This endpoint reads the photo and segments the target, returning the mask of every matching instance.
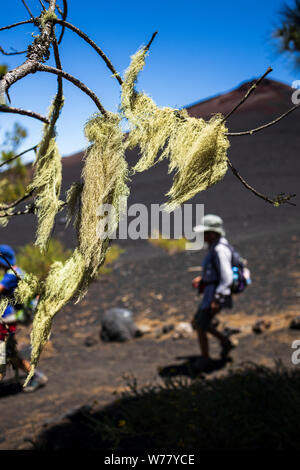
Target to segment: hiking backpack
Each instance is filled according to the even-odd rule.
[[[224,245],[229,247],[232,256],[231,260],[233,275],[233,281],[231,287],[231,294],[237,294],[241,293],[245,290],[247,286],[251,284],[250,271],[246,266],[247,261],[241,257],[238,251],[232,246],[228,242],[228,244]]]

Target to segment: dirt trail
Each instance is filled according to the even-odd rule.
[[[199,253],[181,253],[170,257],[155,250],[152,257],[148,256],[143,262],[130,261],[127,256],[119,260],[112,273],[101,281],[93,284],[86,298],[78,306],[69,305],[60,313],[55,321],[51,341],[44,352],[39,367],[50,377],[47,386],[32,394],[22,393],[7,380],[0,387],[0,449],[20,449],[30,447],[30,441],[43,426],[51,426],[72,409],[96,402],[97,407],[110,403],[126,386],[126,376],[135,376],[140,385],[160,381],[159,370],[171,366],[179,366],[199,354],[195,336],[174,341],[170,334],[157,340],[152,334],[123,344],[115,343],[100,343],[98,336],[101,312],[111,305],[128,307],[132,309],[137,320],[141,322],[146,320],[156,326],[190,320],[198,302],[189,284],[195,273],[191,267],[199,265]],[[287,245],[279,250],[274,239],[271,244],[273,252],[266,255],[264,265],[259,262],[265,252],[263,244],[240,247],[247,253],[253,273],[253,286],[239,298],[233,312],[219,316],[224,325],[242,327],[238,346],[232,353],[232,362],[212,374],[217,375],[226,373],[229,367],[235,367],[247,360],[270,366],[279,358],[287,367],[296,367],[291,363],[292,341],[300,338],[300,331],[287,329],[291,319],[299,314],[300,272],[299,260],[300,242],[299,237],[293,236]],[[272,321],[270,331],[255,336],[251,331],[251,326],[260,318],[266,318]],[[28,330],[22,329],[19,333],[19,345],[24,350],[28,349]],[[218,357],[219,346],[212,340],[212,355]],[[88,336],[95,340],[94,346],[87,347],[84,342]],[[282,283],[282,264],[289,276]]]

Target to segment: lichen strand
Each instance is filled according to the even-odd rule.
[[[223,178],[227,170],[227,150],[229,146],[229,142],[225,134],[227,130],[221,115],[216,115],[207,122],[203,119],[190,118],[186,110],[179,110],[168,108],[158,108],[152,99],[143,93],[138,93],[135,89],[138,73],[144,68],[146,53],[142,48],[133,57],[130,65],[126,72],[122,88],[121,107],[124,116],[128,119],[130,126],[130,133],[126,144],[131,148],[139,145],[141,153],[141,157],[133,170],[137,172],[146,170],[164,158],[169,157],[169,172],[175,171],[175,175],[173,185],[167,194],[170,198],[167,206],[171,210]]]
[[[26,273],[23,279],[21,279],[18,283],[17,289],[15,290],[14,295],[15,302],[18,304],[23,304],[37,295],[39,291],[41,285],[39,279],[35,276],[32,274],[28,274]]]
[[[35,205],[38,221],[37,234],[35,243],[43,252],[46,249],[54,223],[55,217],[61,205],[59,198],[62,178],[62,170],[61,157],[55,139],[55,129],[54,124],[52,121],[49,125],[45,124],[44,126],[42,139],[38,149],[35,164],[35,170],[33,182],[28,189],[35,189]],[[50,109],[49,117],[50,122],[53,115],[59,116],[59,109],[62,105],[62,101],[55,99]]]
[[[31,337],[32,350],[31,361],[32,366],[31,371],[26,380],[25,386],[33,375],[41,352],[50,334],[52,321],[56,313],[73,297],[82,298],[86,291],[88,286],[98,273],[100,267],[104,260],[109,243],[109,238],[101,240],[98,235],[98,226],[100,219],[98,211],[101,204],[110,203],[115,207],[116,215],[112,228],[116,228],[119,216],[119,196],[128,196],[127,177],[128,170],[124,155],[123,135],[119,126],[120,118],[110,113],[108,116],[102,117],[98,115],[93,117],[86,126],[86,134],[90,145],[85,157],[85,163],[83,174],[84,180],[80,206],[78,245],[73,254],[65,263],[57,262],[53,264],[41,290],[40,297],[34,319]]]
[[[74,227],[78,230],[79,221],[80,201],[82,191],[83,187],[80,182],[74,182],[70,187],[66,193],[67,212],[66,221],[66,226],[68,226],[71,222],[73,218]]]
[[[86,267],[89,271],[92,278],[97,274],[99,267],[103,261],[107,246],[99,238],[99,230],[101,218],[99,211],[102,204],[111,204],[115,211],[115,219],[111,220],[110,231],[106,234],[109,236],[116,229],[118,222],[120,213],[119,206],[120,198],[128,196],[129,192],[126,182],[127,182],[128,167],[124,157],[124,151],[123,134],[120,128],[120,119],[118,115],[110,113],[105,117],[99,115],[93,116],[84,129],[90,145],[86,153],[83,174],[84,183],[81,200],[81,210],[79,236],[79,249],[85,259]]]
[[[40,294],[38,305],[35,313],[31,335],[31,343],[32,347],[31,356],[31,370],[24,385],[25,387],[33,374],[42,350],[50,335],[53,317],[75,294],[80,284],[85,272],[85,263],[84,258],[76,248],[74,253],[65,263],[59,262],[55,262],[51,267]]]

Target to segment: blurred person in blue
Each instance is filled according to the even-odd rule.
[[[19,281],[24,275],[23,271],[16,264],[16,259],[14,250],[8,245],[2,244],[0,247],[0,272],[2,271],[3,275],[2,280],[0,277],[0,296],[12,299],[14,291],[17,287]],[[6,344],[7,340],[10,335],[15,336],[18,323],[20,323],[25,306],[17,306],[12,303],[14,302],[9,302],[2,315],[0,318],[0,348],[1,352],[0,356],[2,365],[6,366]],[[46,384],[48,378],[41,372],[37,370],[28,384],[23,390],[26,392],[31,392]],[[27,374],[30,372],[30,362],[22,358],[16,350],[15,364],[17,368],[23,371]]]

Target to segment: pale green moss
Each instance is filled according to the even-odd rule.
[[[122,90],[121,102],[123,115],[129,120],[131,128],[130,134],[127,140],[127,145],[131,148],[139,145],[142,156],[133,171],[145,171],[163,158],[169,157],[169,172],[176,171],[173,185],[168,193],[170,200],[167,207],[172,210],[198,193],[204,190],[224,177],[227,170],[227,150],[229,146],[229,142],[225,134],[227,130],[223,122],[223,118],[220,114],[215,116],[209,121],[190,117],[185,110],[179,110],[168,108],[158,108],[152,99],[143,93],[139,93],[134,89],[138,74],[144,68],[146,51],[142,48],[133,57],[130,65],[126,72]]]
[[[43,251],[45,251],[53,228],[55,217],[61,206],[61,202],[59,198],[61,188],[62,174],[62,170],[61,157],[55,139],[55,122],[52,121],[54,115],[57,120],[59,112],[64,102],[56,97],[53,102],[50,108],[49,115],[50,124],[45,124],[44,126],[42,139],[38,149],[35,164],[35,170],[33,182],[28,189],[35,189],[35,206],[38,218],[38,222],[37,235],[35,244]]]

